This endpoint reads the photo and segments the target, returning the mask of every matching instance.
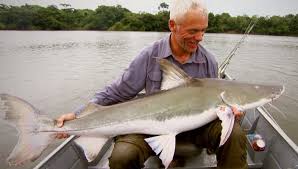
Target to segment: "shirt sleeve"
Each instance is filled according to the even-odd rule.
[[[135,97],[140,91],[144,89],[147,74],[148,54],[147,50],[143,50],[131,63],[129,66],[119,78],[111,84],[107,86],[102,90],[98,92],[96,92],[94,98],[93,98],[88,102],[92,102],[103,106],[110,105],[129,100]],[[76,115],[80,114],[80,112],[86,107],[83,105],[78,108],[75,112]]]

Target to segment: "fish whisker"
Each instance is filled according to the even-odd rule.
[[[274,109],[280,113],[281,113],[281,115],[285,118],[283,119],[287,119],[287,117],[285,113],[283,112],[278,108],[272,104],[270,103],[267,104],[272,107]]]
[[[273,122],[277,125],[279,124],[277,122],[274,118],[263,105],[262,108],[265,112],[270,118],[272,121],[273,119]]]
[[[298,99],[297,99],[285,94],[282,95],[290,99],[296,103],[298,104]]]

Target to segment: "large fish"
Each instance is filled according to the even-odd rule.
[[[175,136],[180,133],[200,127],[214,120],[219,117],[222,121],[222,132],[220,146],[225,143],[231,132],[234,122],[234,117],[232,111],[226,111],[222,112],[222,106],[226,106],[227,110],[231,110],[227,107],[232,106],[237,107],[243,111],[263,105],[279,97],[284,90],[284,86],[250,84],[236,81],[213,79],[200,79],[192,78],[176,66],[165,60],[159,60],[160,66],[163,72],[163,77],[173,79],[179,82],[179,85],[166,91],[161,91],[154,94],[139,98],[126,102],[110,106],[101,106],[93,104],[89,104],[78,118],[74,120],[65,122],[62,128],[55,127],[55,120],[51,119],[40,113],[40,111],[22,99],[6,94],[0,94],[2,105],[1,117],[16,127],[19,133],[19,139],[17,144],[7,159],[10,165],[19,165],[28,161],[32,161],[39,157],[43,151],[55,138],[56,132],[65,132],[71,135],[81,136],[75,140],[83,149],[88,160],[94,159],[104,143],[110,138],[119,135],[135,133],[149,134],[154,136],[145,140],[159,156],[166,168],[167,168],[173,157],[175,149]]]

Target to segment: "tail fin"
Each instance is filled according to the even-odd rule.
[[[39,157],[43,151],[50,143],[54,138],[53,133],[39,133],[38,131],[41,127],[45,127],[46,125],[50,125],[54,126],[54,121],[40,114],[40,112],[32,106],[32,105],[21,99],[7,94],[0,94],[0,117],[16,128],[19,136],[17,144],[7,159],[9,165],[21,165],[28,161],[33,161]]]

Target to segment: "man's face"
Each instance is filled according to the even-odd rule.
[[[182,21],[177,23],[175,21],[171,21],[175,23],[172,23],[172,27],[170,22],[170,27],[172,34],[174,37],[174,39],[179,47],[183,52],[192,53],[196,51],[198,47],[198,43],[203,40],[203,37],[206,30],[208,26],[208,16],[203,16],[198,9],[194,9],[190,11],[184,16],[184,20],[180,20]]]

